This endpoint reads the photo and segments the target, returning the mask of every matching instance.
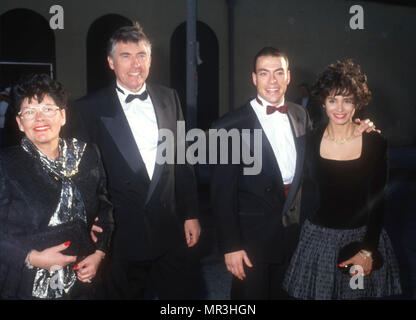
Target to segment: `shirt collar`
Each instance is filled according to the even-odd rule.
[[[266,114],[269,118],[270,115],[268,115],[266,113],[266,106],[271,105],[270,102],[267,101],[258,95],[257,94],[257,98],[264,104],[262,105],[260,105],[257,101],[257,99],[254,99],[256,105],[258,110],[260,109],[262,111],[260,111],[262,115],[266,116]],[[278,105],[275,107],[279,107],[284,105],[285,104],[285,100],[283,96],[283,101]],[[278,112],[276,112],[272,114],[281,114]]]
[[[120,85],[118,81],[117,80],[116,84],[121,91],[116,89],[115,89],[123,110],[126,111],[130,110],[132,105],[136,105],[145,101],[142,101],[138,99],[134,99],[130,104],[126,104],[125,100],[129,94],[131,94],[135,95],[143,93],[146,89],[146,83],[144,83],[142,87],[139,91],[140,92],[132,92],[128,90],[121,86]]]
[[[263,106],[267,106],[272,104],[271,103],[262,98],[260,95],[257,95],[258,99],[263,103]],[[283,105],[284,105],[285,101],[285,100],[284,96],[282,102],[278,105],[275,107],[279,107]]]
[[[126,97],[130,94],[131,94],[135,95],[143,93],[146,89],[146,83],[144,83],[141,89],[137,92],[132,92],[127,89],[126,89],[120,85],[118,81],[116,81],[116,85],[125,93],[123,93],[119,90],[116,89],[117,93],[123,95],[121,96]]]

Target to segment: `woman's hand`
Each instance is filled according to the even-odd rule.
[[[365,276],[369,275],[371,273],[373,265],[373,261],[371,257],[364,257],[359,253],[358,253],[348,260],[345,261],[340,264],[339,267],[342,267],[349,264],[358,265],[362,267],[364,275]],[[357,274],[358,270],[355,272],[350,274],[351,277]]]
[[[79,281],[86,283],[90,283],[91,281],[95,276],[99,266],[101,262],[104,258],[106,254],[102,251],[96,249],[95,253],[88,256],[74,267],[74,270],[77,270],[77,277]]]
[[[69,264],[75,262],[77,257],[75,256],[71,256],[65,255],[61,253],[63,250],[67,249],[71,242],[68,241],[64,243],[53,247],[51,247],[41,251],[32,250],[24,262],[31,262],[29,263],[35,267],[44,269],[49,270],[54,266],[59,266],[64,267]]]
[[[372,131],[376,131],[381,134],[381,130],[376,129],[376,127],[373,122],[369,119],[364,120],[362,121],[358,118],[353,121],[359,126],[357,126],[355,127],[354,136],[361,136],[364,131],[368,133],[369,133]]]

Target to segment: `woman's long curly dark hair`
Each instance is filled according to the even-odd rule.
[[[368,88],[367,83],[367,76],[361,71],[361,67],[350,59],[347,59],[343,61],[338,61],[328,66],[318,77],[312,88],[312,95],[316,97],[323,105],[327,97],[331,95],[340,95],[344,96],[353,95],[354,99],[354,104],[357,111],[360,110],[370,102],[371,98],[371,92]]]

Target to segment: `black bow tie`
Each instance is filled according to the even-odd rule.
[[[142,101],[146,100],[148,96],[148,92],[146,90],[141,94],[129,94],[125,100],[125,103],[130,103],[132,101],[137,98],[141,100]],[[117,87],[115,88],[123,94],[125,94],[124,91],[117,86]]]

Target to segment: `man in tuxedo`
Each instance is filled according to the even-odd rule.
[[[177,121],[183,120],[179,98],[174,90],[146,82],[151,64],[151,43],[138,24],[137,25],[119,28],[110,39],[107,52],[109,66],[115,73],[116,81],[110,86],[78,100],[69,111],[69,134],[83,140],[97,144],[101,153],[108,180],[108,190],[114,207],[115,229],[112,245],[112,251],[107,268],[104,272],[104,298],[115,299],[142,299],[146,297],[149,287],[161,299],[192,299],[196,296],[195,280],[191,277],[196,272],[192,268],[189,251],[198,241],[200,230],[197,214],[198,209],[195,177],[192,167],[186,164],[161,164],[159,151],[159,129],[169,129],[175,136],[175,151]]]
[[[303,107],[285,100],[285,93],[290,80],[290,73],[288,59],[284,53],[275,48],[267,47],[258,52],[254,60],[252,80],[257,90],[257,96],[244,106],[229,113],[215,123],[212,128],[229,130],[235,128],[240,130],[249,128],[252,136],[254,128],[262,131],[262,146],[261,159],[262,171],[256,175],[244,175],[244,164],[220,164],[215,166],[211,188],[213,210],[217,220],[219,244],[224,255],[227,268],[233,275],[231,294],[231,299],[283,299],[288,297],[281,287],[285,270],[297,243],[300,219],[300,192],[305,143],[305,135],[311,125],[308,115]]]

